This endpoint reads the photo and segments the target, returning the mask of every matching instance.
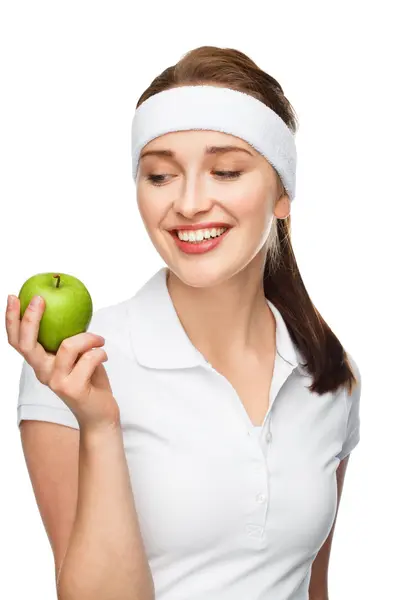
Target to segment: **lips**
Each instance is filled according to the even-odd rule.
[[[186,254],[191,255],[197,255],[201,254],[206,253],[218,247],[229,233],[230,227],[220,235],[214,238],[209,238],[197,243],[193,243],[186,241],[180,239],[176,230],[169,232],[173,238],[178,248]]]

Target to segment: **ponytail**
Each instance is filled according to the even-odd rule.
[[[277,251],[267,259],[264,272],[264,294],[276,307],[280,312],[285,322],[292,340],[304,359],[302,365],[313,378],[313,382],[309,389],[319,394],[337,390],[341,386],[346,386],[351,394],[352,387],[356,382],[355,375],[352,370],[350,361],[341,343],[325,321],[312,302],[303,283],[293,251],[290,234],[291,215],[284,219],[276,219],[276,243]]]

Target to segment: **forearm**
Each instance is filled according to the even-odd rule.
[[[79,472],[78,498],[76,516],[68,546],[58,577],[57,588],[59,600],[152,600],[154,596],[153,582],[140,531],[123,444],[122,431],[118,426],[105,432],[80,430]]]

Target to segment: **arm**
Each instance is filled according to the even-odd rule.
[[[105,430],[91,431],[81,431],[79,450],[79,476],[77,510],[66,554],[62,562],[57,581],[59,600],[152,600],[154,596],[153,582],[140,532],[123,445],[122,433],[119,425]]]
[[[65,554],[76,512],[76,506],[78,482],[79,430],[71,427],[44,421],[23,419],[20,424],[21,443],[27,468],[37,505],[53,554],[56,574],[58,573],[62,559]]]
[[[40,320],[44,310],[43,301],[40,308],[29,305],[21,320],[19,303],[17,299],[6,311],[6,328],[9,342],[25,359],[20,391],[27,399],[34,392],[34,402],[29,406],[38,408],[36,423],[25,423],[21,429],[25,456],[42,517],[46,523],[46,529],[51,538],[51,545],[56,555],[57,593],[59,600],[153,600],[153,583],[141,538],[124,450],[119,411],[103,362],[109,358],[101,347],[106,341],[100,336],[86,332],[64,339],[56,353],[47,353],[37,341]],[[56,423],[66,420],[66,413],[74,416],[77,432]]]
[[[145,600],[154,598],[153,583],[145,557],[137,521],[122,445],[120,430],[116,429],[96,435],[57,423],[34,420],[22,420],[20,426],[22,446],[37,505],[54,555],[59,600],[110,600]]]
[[[309,600],[329,600],[328,587],[328,570],[330,554],[335,526],[337,518],[340,500],[342,492],[346,470],[349,458],[349,454],[340,462],[336,472],[338,496],[336,515],[329,535],[320,549],[313,562],[309,590]]]

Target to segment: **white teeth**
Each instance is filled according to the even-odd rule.
[[[183,231],[185,230],[178,230],[177,233],[180,240],[191,242],[200,242],[206,239],[213,238],[217,237],[223,233],[228,229],[226,228],[213,228],[211,229],[207,229],[192,231],[194,230]]]

